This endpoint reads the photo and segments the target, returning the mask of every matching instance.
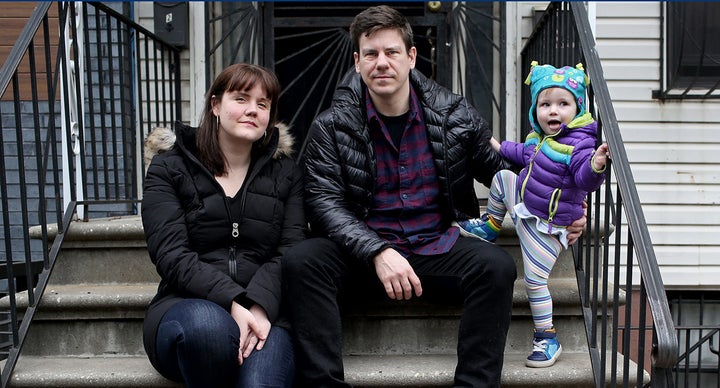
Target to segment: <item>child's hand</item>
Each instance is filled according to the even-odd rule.
[[[491,137],[490,142],[491,145],[494,151],[499,152],[501,147],[500,142],[499,142],[493,137]]]
[[[593,159],[592,157],[593,168],[597,171],[603,170],[607,162],[607,160],[610,156],[609,149],[607,143],[603,143],[603,144],[599,146],[596,150]]]

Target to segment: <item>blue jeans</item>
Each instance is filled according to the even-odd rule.
[[[290,334],[282,328],[273,325],[262,351],[255,350],[244,362],[242,366],[238,365],[239,329],[229,312],[212,302],[200,299],[186,299],[176,304],[169,309],[160,322],[156,340],[159,371],[165,378],[184,383],[187,388],[200,387],[235,387],[239,388],[272,387],[291,387],[294,375],[294,358]]]

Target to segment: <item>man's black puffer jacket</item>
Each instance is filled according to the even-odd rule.
[[[209,171],[194,156],[196,130],[179,123],[175,127],[177,139],[172,148],[156,155],[147,169],[142,207],[142,217],[149,255],[161,278],[157,294],[151,303],[146,314],[143,331],[146,350],[151,362],[155,361],[155,336],[160,319],[171,306],[184,298],[199,298],[214,302],[229,311],[233,299],[247,306],[256,303],[263,307],[272,323],[278,324],[281,290],[280,258],[284,251],[305,238],[307,227],[303,205],[303,184],[302,171],[289,156],[292,151],[292,139],[284,128],[275,131],[268,145],[253,151],[253,163],[236,200],[242,200],[242,210],[240,216],[231,214],[229,201],[222,188]],[[288,326],[283,320],[281,326]]]
[[[366,226],[364,221],[373,202],[376,174],[376,159],[368,130],[364,95],[366,88],[359,74],[351,71],[341,81],[333,98],[332,107],[320,114],[312,124],[303,158],[305,163],[307,213],[312,229],[325,234],[345,248],[355,257],[367,262],[389,245]],[[499,154],[493,150],[489,141],[493,134],[487,123],[464,97],[453,93],[413,69],[410,75],[410,81],[421,102],[426,127],[440,184],[446,221],[461,220],[479,216],[479,206],[474,189],[474,178],[488,187],[495,172],[508,167]]]

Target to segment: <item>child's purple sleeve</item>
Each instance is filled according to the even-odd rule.
[[[524,144],[511,141],[503,141],[501,144],[500,152],[503,157],[504,158],[513,164],[517,166],[525,166],[524,153]]]

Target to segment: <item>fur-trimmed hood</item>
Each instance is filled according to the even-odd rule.
[[[144,160],[146,167],[155,155],[171,150],[174,146],[176,141],[176,135],[172,128],[165,127],[154,127],[145,140],[144,145]],[[293,153],[295,140],[289,129],[289,126],[279,121],[275,126],[278,130],[278,139],[277,146],[273,155],[274,160],[280,157],[290,157]]]

